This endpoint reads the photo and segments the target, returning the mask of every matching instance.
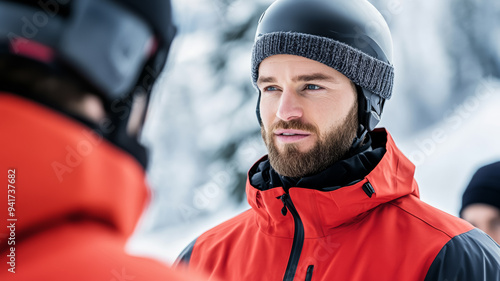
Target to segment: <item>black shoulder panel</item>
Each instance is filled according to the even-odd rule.
[[[482,231],[476,228],[453,238],[443,247],[431,265],[424,281],[487,281],[500,280],[500,246]]]
[[[173,267],[176,267],[180,265],[178,264],[181,264],[185,266],[189,265],[189,264],[193,249],[197,239],[195,239],[182,251],[175,261],[173,265]]]

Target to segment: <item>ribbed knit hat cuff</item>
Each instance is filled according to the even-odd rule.
[[[268,57],[279,54],[283,54],[296,55],[317,61],[335,69],[344,75],[356,84],[386,99],[391,98],[394,76],[394,69],[392,65],[372,57],[344,43],[328,38],[307,34],[292,32],[275,32],[262,35],[258,38],[254,44],[252,54],[252,78],[255,86],[258,78],[258,69],[261,62]]]
[[[462,212],[467,206],[478,203],[485,204],[495,207],[500,210],[500,189],[496,188],[481,187],[481,188],[468,189],[464,192],[461,210],[460,209],[459,215],[462,216]]]

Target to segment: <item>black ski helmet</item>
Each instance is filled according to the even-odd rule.
[[[361,139],[367,131],[373,130],[380,120],[385,100],[391,98],[394,72],[391,62],[392,58],[392,39],[387,23],[379,12],[367,0],[277,0],[262,14],[257,29],[252,55],[252,78],[255,86],[257,81],[259,64],[267,57],[279,54],[288,54],[302,56],[325,64],[335,69],[343,74],[356,84],[358,91],[359,117],[360,129],[357,136]],[[261,124],[259,105],[260,93],[257,105],[257,117]]]
[[[147,103],[154,84],[165,64],[171,43],[177,31],[172,21],[170,0],[0,0],[0,55],[17,56],[30,59],[61,72],[69,71],[82,81],[103,100],[114,129],[110,132],[101,132],[105,137],[134,155],[144,165],[146,160],[143,151],[136,138],[127,136],[126,129],[134,94],[139,93],[146,96]]]

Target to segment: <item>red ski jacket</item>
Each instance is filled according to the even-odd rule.
[[[441,280],[486,281],[500,280],[500,247],[490,238],[466,222],[439,210],[421,201],[414,175],[414,166],[396,147],[390,135],[383,129],[370,133],[374,143],[386,148],[383,157],[367,175],[356,182],[345,186],[319,189],[291,187],[287,193],[281,185],[263,190],[252,185],[252,178],[267,159],[263,158],[250,169],[246,192],[251,209],[217,226],[198,237],[181,255],[178,261],[188,263],[190,268],[203,271],[223,280],[281,280],[406,281]]]
[[[0,92],[0,180],[1,184],[0,237],[0,280],[100,280],[107,281],[130,280],[204,280],[197,277],[188,277],[154,260],[132,256],[125,253],[125,244],[132,233],[148,199],[148,189],[145,184],[145,173],[136,160],[78,122],[36,103],[17,96]]]

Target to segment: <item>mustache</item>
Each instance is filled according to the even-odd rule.
[[[318,128],[317,127],[313,125],[308,123],[304,123],[297,119],[294,119],[290,121],[285,121],[281,120],[271,125],[270,130],[268,131],[272,132],[278,129],[293,129],[307,131],[315,134],[319,134]]]

